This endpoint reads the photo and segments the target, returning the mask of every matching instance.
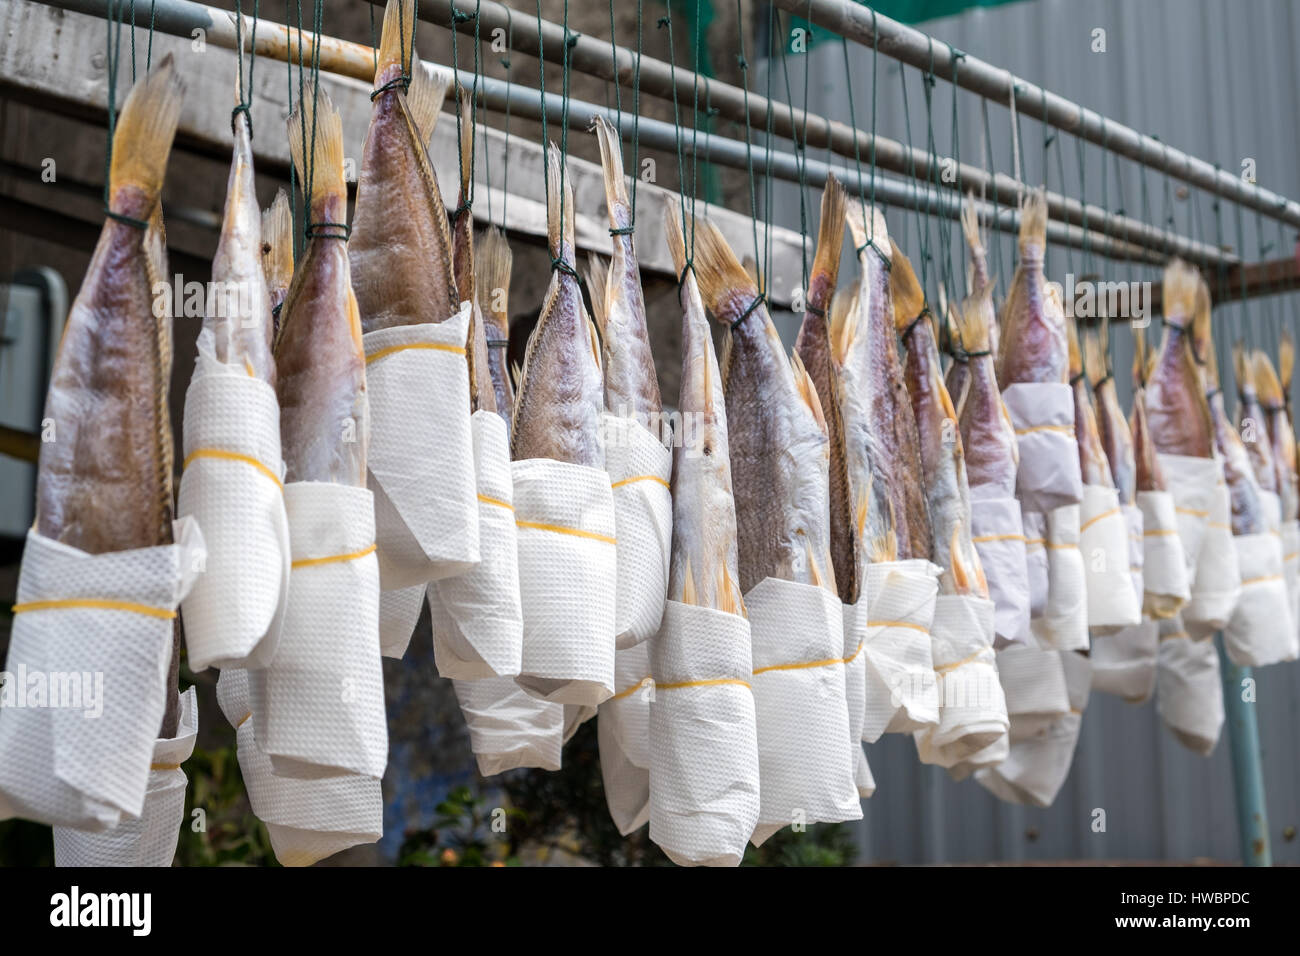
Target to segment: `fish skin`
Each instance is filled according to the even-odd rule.
[[[1137,491],[1166,491],[1167,487],[1157,456],[1155,444],[1151,436],[1146,414],[1146,384],[1147,352],[1144,328],[1133,329],[1134,343],[1133,379],[1134,395],[1130,423],[1134,451]]]
[[[515,394],[508,367],[509,318],[508,299],[512,267],[512,254],[504,234],[493,225],[482,234],[476,245],[476,268],[480,280],[476,285],[476,295],[480,312],[483,317],[487,350],[487,366],[495,394],[496,411],[506,420],[508,432],[513,413]]]
[[[282,187],[277,193],[270,207],[263,211],[261,228],[262,244],[262,264],[272,316],[272,344],[278,331],[280,310],[292,282],[294,267],[293,220],[287,192]]]
[[[512,431],[512,459],[544,458],[604,469],[604,455],[600,432],[600,418],[604,405],[604,381],[594,327],[588,316],[577,279],[566,271],[555,267],[536,326],[528,342],[514,411]],[[548,238],[551,255],[573,269],[575,264],[574,207],[571,178],[564,175],[562,190],[560,158],[553,143],[548,150]]]
[[[1132,432],[1120,406],[1114,382],[1102,342],[1108,330],[1104,327],[1086,329],[1084,336],[1084,351],[1088,378],[1094,397],[1098,435],[1122,506],[1136,504],[1137,469]]]
[[[274,352],[278,373],[277,394],[281,410],[281,438],[287,481],[319,481],[364,487],[369,424],[361,321],[350,279],[350,253],[341,239],[319,234],[308,240],[283,307]],[[316,103],[304,102],[289,119],[291,152],[300,177],[304,168],[301,141],[303,123],[309,130],[317,113],[312,194],[308,202],[309,222],[346,223],[347,207],[341,120],[327,94],[322,90]]]
[[[155,317],[155,288],[168,282],[166,243],[159,198],[179,116],[184,89],[170,54],[132,87],[117,121],[109,177],[108,208],[117,215],[149,223],[146,229],[107,217],[86,273],[68,315],[51,374],[43,416],[55,439],[41,444],[38,458],[35,527],[41,535],[95,555],[172,543],[174,443],[167,400],[172,359],[171,316]],[[180,618],[174,624],[160,737],[175,737],[179,718]]]
[[[1070,383],[1074,398],[1076,443],[1079,453],[1081,476],[1084,484],[1110,488],[1115,487],[1108,460],[1100,438],[1096,413],[1083,369],[1076,325],[1071,319],[1066,321]]]
[[[471,412],[481,410],[497,412],[495,387],[490,372],[485,322],[476,291],[476,267],[472,211],[469,203],[472,185],[475,128],[472,102],[469,92],[458,84],[460,179],[457,206],[451,217],[452,259],[458,302],[470,302],[470,319],[467,332],[466,356],[469,369],[470,403]]]
[[[892,509],[900,559],[929,558],[932,552],[931,531],[921,473],[921,456],[916,423],[899,356],[886,260],[867,244],[868,232],[864,210],[850,203],[847,218],[855,248],[859,249],[858,315],[853,324],[853,344],[844,350],[846,375],[851,374],[864,384],[869,424]],[[883,217],[873,215],[873,241],[878,248],[889,243]]]
[[[1193,354],[1191,336],[1199,278],[1195,270],[1176,258],[1165,269],[1162,289],[1165,318],[1165,332],[1154,366],[1147,377],[1146,413],[1151,435],[1159,453],[1212,458],[1215,432],[1201,379]]]
[[[833,358],[830,337],[830,310],[837,283],[845,225],[844,204],[847,197],[841,184],[830,174],[822,196],[818,242],[808,284],[806,310],[794,347],[817,390],[826,423],[830,454],[829,469],[831,558],[841,601],[850,606],[858,601],[866,577],[858,546],[853,494],[849,476],[839,381]]]
[[[217,360],[223,363],[243,367],[249,375],[274,386],[275,368],[271,350],[273,332],[272,305],[263,268],[262,217],[256,195],[248,115],[240,112],[234,122],[234,148],[220,235],[212,267],[212,278],[215,289],[235,290],[223,301],[237,304],[232,315],[222,315],[230,309],[209,310],[204,319],[204,328],[211,330]]]
[[[930,558],[941,570],[939,589],[944,594],[970,594],[987,599],[988,590],[981,563],[970,537],[971,509],[963,444],[958,425],[958,416],[944,383],[936,333],[932,317],[925,310],[925,295],[906,257],[891,240],[891,292],[895,321],[904,345],[904,378],[914,414],[918,436],[921,469],[932,541]]]
[[[997,380],[994,355],[980,354],[969,359],[970,377],[965,397],[961,403],[958,421],[965,451],[969,486],[986,499],[1014,498],[1019,459],[1018,441],[1013,424],[1002,400]],[[967,349],[977,353],[991,353],[989,338],[994,320],[991,301],[992,286],[987,283],[963,301],[961,325]]]
[[[421,67],[400,24],[408,30],[413,16],[413,0],[390,0],[385,15],[374,87],[377,91],[406,73],[412,77],[408,92],[394,86],[375,96],[357,183],[354,221],[347,247],[354,289],[365,333],[394,326],[444,321],[457,311],[459,303],[452,263],[452,241],[438,181],[425,148],[428,131],[422,127],[420,103],[433,99],[440,103],[445,91]]]
[[[611,413],[646,423],[657,422],[662,411],[662,402],[646,324],[646,311],[633,234],[610,235],[613,250],[602,295],[603,309],[598,309],[605,374],[605,407]],[[613,231],[632,227],[632,208],[625,179],[618,131],[602,116],[595,116],[592,127],[599,144],[609,223]]]
[[[687,270],[680,218],[670,202],[667,214],[667,240],[678,274],[683,276],[679,297],[682,308],[682,343],[683,365],[678,406],[683,422],[695,423],[674,446],[672,473],[673,529],[670,557],[668,599],[746,616],[738,575],[737,519],[732,484],[724,391],[709,325],[693,271]]]
[[[727,327],[722,368],[738,534],[739,574],[742,594],[769,577],[826,587],[837,594],[830,551],[829,487],[829,443],[820,401],[796,354],[792,363],[761,300],[755,305],[758,289],[714,225],[702,219],[694,221],[694,269],[704,303],[717,322]]]
[[[1067,382],[1068,346],[1063,310],[1053,308],[1043,268],[1046,245],[1047,210],[1044,190],[1031,192],[1022,207],[1018,247],[1018,260],[1007,296],[998,319],[1001,334],[998,346],[998,380],[1002,391],[1012,384]]]
[[[1239,399],[1237,410],[1237,424],[1258,482],[1262,491],[1276,494],[1278,490],[1277,474],[1267,430],[1267,419],[1259,400],[1254,379],[1253,361],[1246,353],[1242,344],[1238,342],[1234,347],[1234,362]],[[1253,440],[1244,440],[1247,435]]]
[[[1294,520],[1300,512],[1300,483],[1296,471],[1296,443],[1280,380],[1267,354],[1257,350],[1254,355],[1255,378],[1262,406],[1266,415],[1283,521]]]

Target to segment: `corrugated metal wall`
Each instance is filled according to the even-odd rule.
[[[1295,50],[1300,47],[1300,10],[1285,0],[1144,0],[1038,0],[969,12],[919,25],[926,32],[1107,116],[1238,173],[1250,158],[1262,186],[1291,197],[1300,196],[1300,103]],[[863,859],[909,863],[1082,859],[1239,860],[1228,742],[1225,736],[1209,759],[1192,755],[1163,728],[1151,701],[1137,707],[1100,694],[1090,699],[1071,775],[1052,809],[1041,810],[1002,805],[975,782],[953,783],[943,771],[919,765],[911,739],[890,736],[868,750],[878,787],[860,831]],[[1123,160],[1118,167],[1091,144],[1081,152],[1072,137],[1060,133],[1044,148],[1044,132],[1037,120],[1019,121],[1025,181],[1057,190],[1153,222],[1243,251],[1248,261],[1286,255],[1295,233],[1254,215],[1224,202],[1218,228],[1212,200]],[[1258,710],[1274,861],[1300,864],[1300,843],[1293,834],[1300,817],[1300,665],[1282,665],[1258,671]],[[929,124],[920,73],[881,56],[877,62],[877,131],[925,149],[931,124],[938,154],[952,155],[953,102],[948,83],[935,85]],[[859,127],[871,128],[872,51],[850,44],[848,69],[838,39],[823,35],[812,47],[806,104],[810,110],[849,121],[848,81]],[[1232,395],[1230,343],[1238,338],[1275,353],[1279,328],[1297,329],[1298,295],[1216,307],[1216,344],[1226,392]],[[989,103],[987,138],[980,99],[964,92],[958,98],[958,146],[963,161],[993,166],[1009,174],[1013,170],[1009,110]],[[1049,279],[1098,272],[1107,280],[1158,280],[1157,271],[1061,249],[1049,252]],[[947,248],[952,250],[951,275],[964,276],[959,230],[944,233],[931,221],[929,285],[936,287]],[[924,228],[910,210],[888,210],[889,229],[916,264]],[[794,56],[772,75],[772,96],[784,100],[786,71],[794,103],[804,105],[804,60]],[[800,220],[798,188],[778,183],[773,193],[773,220],[794,227]],[[1113,332],[1117,379],[1127,408],[1131,335],[1122,328]],[[999,289],[1004,291],[1014,264],[1014,239],[1001,240]],[[1094,808],[1106,809],[1107,832],[1092,831]],[[1093,52],[1096,29],[1105,30],[1106,52]],[[754,90],[766,91],[766,70],[755,70]],[[810,222],[816,222],[817,194],[806,196]]]

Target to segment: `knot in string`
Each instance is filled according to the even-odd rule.
[[[351,228],[347,223],[324,221],[309,223],[306,229],[306,238],[338,239],[346,241],[350,238]]]
[[[373,91],[370,95],[370,99],[372,102],[380,95],[391,90],[400,88],[404,93],[408,92],[411,79],[410,74],[404,72],[394,79]]]
[[[862,245],[856,248],[856,255],[860,258],[865,250],[870,249],[876,253],[881,262],[886,272],[892,271],[892,261],[882,251],[879,247],[875,245],[872,239],[868,238]]]
[[[573,267],[561,257],[552,256],[551,261],[551,267],[553,271],[558,271],[573,278],[576,281],[580,281],[580,277]]]
[[[608,229],[610,237],[625,236],[629,236],[634,235],[635,227],[631,225],[628,226]]]
[[[671,15],[666,15],[657,19],[657,28],[662,29],[671,25]]]
[[[765,303],[766,299],[765,293],[760,291],[755,296],[744,312],[732,323],[730,327],[733,332],[753,314],[759,306]]]
[[[925,304],[918,315],[908,324],[900,335],[900,339],[905,341],[918,324],[925,318],[932,315],[929,305]]]
[[[250,141],[253,137],[253,127],[251,115],[251,103],[241,102],[231,110],[231,122],[232,136],[235,132],[237,118],[241,113],[245,115]]]
[[[149,228],[149,221],[137,219],[114,211],[106,206],[105,213],[107,217],[128,226],[144,231]]]
[[[453,22],[457,24],[477,19],[478,15],[478,11],[465,11],[455,10],[453,6]]]

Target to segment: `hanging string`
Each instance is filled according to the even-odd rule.
[[[642,0],[637,0],[637,52],[634,69],[633,145],[634,153],[630,201],[631,209],[628,227],[609,229],[611,237],[635,234],[635,213],[637,182],[639,175],[639,104],[640,70],[642,51]],[[614,88],[620,151],[623,143],[623,110],[619,77],[613,0],[609,0],[608,6],[609,12],[611,59],[614,69]]]
[[[846,39],[841,35],[841,49],[846,81],[846,92],[850,117],[850,125],[854,131],[854,155],[858,185],[858,192],[865,230],[867,234],[864,244],[855,250],[856,256],[860,258],[864,249],[870,248],[875,251],[880,262],[887,271],[890,267],[890,258],[874,243],[875,185],[876,160],[877,90],[878,82],[876,40],[876,14],[872,8],[872,97],[871,112],[870,181],[869,187],[870,211],[868,216],[867,198],[862,188],[863,173],[853,95],[853,85]]]
[[[1024,192],[1024,181],[1022,175],[1024,165],[1023,142],[1020,133],[1020,124],[1016,101],[1019,84],[1013,78],[1009,99],[1013,167],[1014,177],[1019,185],[1022,199]]]
[[[916,175],[914,157],[909,149],[906,174],[911,183],[914,219],[916,225],[919,250],[919,276],[924,297],[925,287],[927,282],[929,257],[928,230],[923,230],[920,208],[920,189]],[[904,141],[911,143],[912,135],[906,77],[906,68],[900,64],[899,70],[901,95],[906,133]],[[923,302],[922,314],[927,314],[928,303]],[[924,87],[928,89],[923,75],[922,82]]]
[[[993,179],[995,186],[990,199],[993,205],[992,223],[997,224],[1000,218],[1000,206],[996,184],[996,166],[994,158],[987,99],[981,99],[981,107],[986,170]],[[1002,252],[1003,240],[1001,231],[995,228],[990,228],[990,236],[994,246],[994,256],[999,284],[1005,288],[1005,277]],[[981,198],[985,198],[982,184],[981,191]]]
[[[404,4],[398,3],[399,44],[400,62],[403,70],[397,77],[369,93],[372,102],[380,95],[391,89],[401,89],[404,93],[408,91],[411,80],[411,75],[407,55],[406,34],[404,23]],[[413,65],[415,54],[415,38],[418,15],[419,0],[414,0],[410,40],[411,59],[409,63]],[[451,6],[453,17],[453,51],[455,40],[455,24],[459,15],[455,10],[454,0],[452,0]],[[319,48],[319,27],[315,46]],[[371,25],[373,37],[373,4]],[[316,60],[318,64],[318,48]]]
[[[741,76],[743,100],[746,119],[745,141],[752,237],[756,262],[761,253],[758,235],[758,218],[754,168],[752,150],[752,131],[748,123],[752,118],[750,110],[748,91],[749,81],[749,64],[745,55],[744,32],[744,20],[741,0],[736,0],[737,18],[737,36],[738,46],[737,61]],[[758,295],[737,321],[732,325],[733,330],[756,309],[762,298],[762,289],[760,284]]]
[[[113,144],[117,120],[116,93],[121,52],[122,20],[125,14],[120,0],[108,0],[106,32],[107,110],[107,142],[105,151],[103,205],[106,217],[140,230],[148,229],[148,222],[115,212],[110,208],[111,192],[111,167]]]
[[[475,166],[479,76],[480,68],[480,40],[479,19],[481,0],[475,0],[475,9],[473,13],[457,11],[455,7],[455,0],[451,0],[450,6],[452,15],[451,29],[452,63],[454,77],[459,73],[458,42],[458,23],[474,20],[473,78],[470,93],[471,112],[470,117],[470,174],[467,180],[465,174],[463,152],[457,149],[459,182],[467,184],[465,191],[452,215],[456,218],[472,210],[474,187],[473,171]],[[456,110],[457,142],[461,141],[463,134],[461,110],[458,101]],[[414,24],[411,38],[414,51]],[[458,79],[455,86],[460,86]]]
[[[949,303],[958,304],[966,293],[958,291],[956,275],[965,275],[968,251],[965,241],[955,243],[951,242],[952,224],[946,217],[942,217],[940,225],[940,240],[944,248],[944,264],[946,272],[944,283]],[[952,66],[951,89],[952,104],[950,141],[955,171],[955,189],[959,212],[963,194],[961,171],[961,160],[958,98],[960,61],[967,56],[948,43],[949,55]],[[952,331],[949,327],[949,317],[946,312],[940,317],[941,341],[950,344]],[[952,247],[957,246],[958,271],[954,272],[952,260]]]
[[[315,0],[313,11],[313,38],[311,64],[313,109],[312,114],[310,152],[304,144],[304,161],[306,165],[306,186],[307,226],[305,232],[306,240],[318,237],[346,241],[350,238],[351,226],[345,221],[337,222],[325,220],[312,222],[310,215],[310,199],[314,185],[315,146],[317,141],[319,95],[320,91],[320,59],[321,37],[323,33],[323,10],[324,0]],[[300,54],[300,85],[302,81],[301,72],[301,27],[299,32]]]
[[[805,72],[804,84],[803,137],[801,141],[795,121],[793,98],[790,81],[784,31],[781,31],[782,41],[780,45],[781,64],[784,77],[787,104],[789,109],[794,155],[796,165],[799,201],[802,285],[806,302],[809,280],[809,266],[807,250],[808,239],[807,184],[805,175],[807,139],[808,55],[806,47],[804,56]],[[778,15],[777,24],[779,30],[780,20]]]
[[[499,61],[505,72],[506,87],[506,99],[504,125],[502,204],[502,213],[501,226],[502,230],[506,229],[509,196],[508,181],[510,164],[509,159],[509,149],[511,122],[511,104],[512,98],[511,61],[508,56],[502,56]],[[506,54],[513,50],[513,36],[512,9],[506,5],[507,29]],[[490,192],[489,193],[489,221],[491,217]],[[490,150],[486,155],[490,157]]]
[[[253,79],[257,51],[256,46],[256,35],[260,14],[260,0],[254,0],[253,21],[250,46],[247,86],[244,79],[243,62],[244,50],[242,0],[236,0],[237,67],[238,77],[238,103],[231,113],[232,134],[234,133],[236,118],[242,113],[247,124],[250,142],[253,137],[253,127],[251,114]]]
[[[693,271],[693,256],[695,245],[695,202],[698,183],[693,180],[690,187],[691,199],[689,220],[690,228],[686,229],[688,218],[686,206],[686,179],[683,152],[683,138],[675,71],[675,46],[672,27],[671,0],[665,0],[669,12],[657,20],[657,29],[667,29],[670,64],[670,84],[672,91],[677,163],[679,179],[679,202],[683,227],[684,263],[682,272],[678,277],[678,287],[680,291],[688,270]],[[753,201],[752,170],[751,164],[750,180],[751,186],[751,206]],[[697,118],[693,113],[692,118],[693,129],[697,129]],[[746,148],[749,152],[748,133],[747,133]],[[747,94],[746,90],[746,112],[748,118]]]
[[[775,112],[772,97],[773,69],[772,65],[774,58],[772,51],[778,26],[775,5],[769,3],[767,63],[766,75],[765,184],[764,209],[764,242],[762,267],[759,279],[760,298],[767,302],[771,275],[773,186],[772,166]],[[697,41],[696,73],[699,73],[698,51],[700,45]]]

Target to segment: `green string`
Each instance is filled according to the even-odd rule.
[[[253,137],[253,126],[251,116],[253,73],[256,60],[256,35],[260,14],[260,0],[254,0],[253,22],[251,37],[247,86],[245,84],[243,66],[243,49],[244,51],[242,0],[236,0],[237,65],[239,97],[238,105],[232,110],[231,117],[232,135],[236,119],[242,112],[247,125],[250,141]]]
[[[985,145],[985,161],[990,175],[996,183],[996,166],[990,129],[987,99],[981,99],[981,108]],[[993,228],[989,233],[994,245],[994,256],[999,285],[1006,287],[1002,250],[1003,238],[1000,230]],[[1000,205],[996,188],[995,187],[990,198],[993,205],[993,213],[992,222],[996,224],[1000,218]]]
[[[805,49],[804,107],[803,111],[804,127],[801,141],[796,123],[784,38],[780,45],[780,54],[791,127],[792,144],[796,166],[799,200],[802,285],[806,303],[809,281],[807,196],[806,166],[807,130],[807,77],[808,55]],[[777,25],[780,30],[780,19],[778,14]]]
[[[634,69],[633,143],[634,159],[632,168],[630,206],[630,221],[627,227],[609,229],[611,237],[623,235],[633,235],[635,231],[635,214],[637,183],[639,176],[639,113],[640,71],[642,52],[642,0],[637,0],[637,52]],[[613,0],[609,0],[608,8],[609,14],[611,59],[614,75],[614,88],[620,153],[623,147],[623,109],[619,76]]]
[[[508,180],[510,164],[508,160],[511,123],[511,105],[512,97],[511,62],[507,55],[500,58],[500,63],[504,70],[507,87],[504,124],[503,171],[503,191],[501,229],[505,230],[507,219],[509,195]],[[513,34],[512,9],[506,6],[507,26],[507,54],[513,47]],[[491,220],[490,193],[489,194],[489,220]],[[486,155],[490,157],[490,150]]]
[[[1088,226],[1088,209],[1086,185],[1086,149],[1085,142],[1080,136],[1074,136],[1078,169],[1079,189],[1079,199],[1082,213],[1081,222],[1082,233],[1081,252],[1081,267],[1084,272],[1091,274],[1093,270],[1093,258],[1090,243],[1090,232]]]
[[[678,279],[679,291],[688,270],[693,271],[693,256],[695,245],[695,197],[698,183],[691,182],[691,195],[690,230],[686,232],[687,213],[686,208],[686,180],[683,155],[683,143],[679,101],[675,72],[675,45],[673,40],[671,0],[665,0],[669,12],[657,20],[657,29],[667,29],[670,64],[670,83],[672,94],[676,147],[676,156],[679,178],[679,200],[684,233],[683,238],[685,261],[682,272]],[[694,114],[692,118],[693,127],[697,124]],[[751,173],[751,203],[752,199],[752,177]]]
[[[873,226],[876,203],[875,195],[876,171],[877,90],[878,86],[876,13],[872,8],[872,85],[869,163],[870,177],[869,189],[870,203],[870,215],[868,215],[867,199],[862,188],[863,173],[853,94],[852,72],[850,68],[847,40],[841,35],[841,50],[846,82],[846,92],[850,118],[850,124],[854,131],[854,155],[858,185],[858,193],[865,230],[869,233],[864,244],[855,250],[855,254],[860,258],[865,249],[870,248],[875,251],[882,266],[887,270],[891,267],[891,259],[874,243]]]
[[[464,213],[472,210],[474,187],[473,171],[475,166],[479,75],[480,69],[480,16],[481,0],[475,0],[475,11],[471,14],[455,10],[455,0],[451,0],[450,7],[452,15],[451,30],[452,59],[453,75],[458,75],[459,65],[457,40],[459,23],[472,19],[475,24],[474,30],[473,77],[470,93],[471,112],[470,121],[470,175],[465,193],[452,214],[456,220]],[[459,182],[466,182],[463,154],[457,148]],[[456,116],[458,145],[463,135],[461,110],[457,101]],[[412,34],[412,48],[414,51],[414,28]],[[458,78],[454,83],[459,90],[460,86]]]
[[[745,55],[744,26],[745,19],[742,14],[742,0],[736,0],[737,17],[738,65],[741,74],[744,109],[746,118],[746,127],[744,131],[748,180],[750,213],[753,243],[756,261],[760,253],[758,234],[758,220],[755,179],[752,150],[751,116],[748,91],[749,81],[748,69],[749,65]],[[752,312],[752,306],[742,318],[747,318]],[[761,284],[759,294],[762,295]]]
[[[916,224],[919,253],[919,262],[920,280],[923,292],[927,281],[929,253],[928,230],[922,231],[922,217],[920,211],[920,190],[913,157],[909,149],[907,165],[907,176],[912,185],[913,211]],[[912,134],[906,77],[906,68],[900,64],[899,70],[901,94],[906,133],[905,142],[911,142]],[[924,74],[922,81],[925,87]]]
[[[398,3],[399,49],[401,72],[397,77],[369,93],[372,103],[377,97],[391,89],[401,89],[404,93],[410,90],[411,72],[408,66],[406,42],[406,33],[404,23],[404,4]],[[419,0],[414,0],[410,43],[411,61],[413,65],[415,54],[415,38],[418,21],[418,12]],[[455,47],[455,24],[460,15],[455,11],[454,0],[452,0],[451,6],[453,17],[452,25],[453,33],[453,52]],[[373,4],[371,25],[373,38]],[[315,47],[319,47],[319,34]]]
[[[579,34],[571,34],[569,27],[569,0],[564,0],[563,17],[563,46],[561,60],[561,85],[562,105],[561,109],[560,178],[557,186],[559,190],[560,248],[551,254],[553,271],[559,271],[580,282],[580,278],[573,266],[564,259],[564,239],[563,226],[565,210],[565,183],[567,163],[567,145],[570,96],[570,50],[579,38]],[[542,130],[544,155],[550,144],[547,137],[546,98],[544,69],[545,63],[541,41],[542,25],[541,0],[537,0],[536,4],[539,45],[538,55],[539,61],[540,94],[542,109]],[[549,207],[549,163],[544,170],[544,188]]]
[[[759,298],[766,301],[770,290],[772,251],[772,230],[773,185],[772,164],[775,111],[772,98],[773,71],[772,64],[774,57],[772,52],[778,26],[775,4],[769,4],[768,39],[766,79],[765,182],[764,211],[764,243],[762,272],[759,278]],[[696,73],[699,68],[697,55]]]

